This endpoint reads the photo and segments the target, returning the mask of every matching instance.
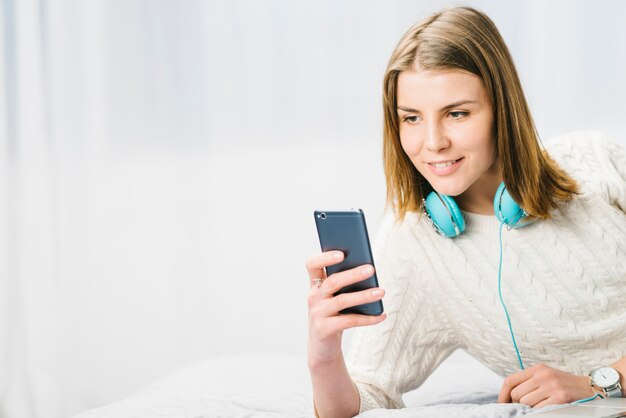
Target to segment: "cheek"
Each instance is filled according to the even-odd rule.
[[[492,153],[494,150],[495,143],[491,127],[487,120],[483,121],[476,121],[476,123],[466,125],[462,132],[458,132],[457,139],[457,146],[461,149],[471,152],[477,156],[480,156],[481,160],[491,160]]]
[[[490,157],[495,146],[495,138],[494,131],[493,120],[491,116],[485,116],[483,122],[477,126],[475,131],[479,136],[482,140],[482,150],[486,157]]]
[[[400,139],[401,145],[404,151],[410,158],[420,153],[421,148],[421,144],[414,132],[412,132],[408,129],[400,129]]]

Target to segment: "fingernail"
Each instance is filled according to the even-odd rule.
[[[378,289],[376,290],[374,290],[371,292],[374,297],[382,296],[383,295],[383,291]]]
[[[366,266],[362,268],[362,274],[367,275],[369,275],[373,273],[373,270],[371,266]]]
[[[340,252],[334,252],[333,254],[333,258],[338,260],[342,258],[343,258],[343,254]]]

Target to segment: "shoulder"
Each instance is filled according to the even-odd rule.
[[[425,217],[417,213],[407,213],[403,220],[397,220],[395,213],[391,211],[385,214],[372,242],[372,247],[376,269],[380,272],[379,279],[383,285],[399,286],[404,287],[415,283],[415,277],[421,277],[422,270],[428,267],[428,262],[425,256],[424,243],[419,232],[427,223]]]
[[[421,242],[420,237],[423,236],[423,230],[429,231],[433,229],[428,223],[427,218],[419,213],[411,212],[407,213],[404,219],[398,220],[396,216],[393,212],[387,212],[383,217],[380,226],[375,235],[373,241],[373,247],[375,252],[382,256],[394,255],[397,256],[402,256],[408,253],[415,257],[416,248],[421,246]]]
[[[393,271],[395,276],[403,276],[407,274],[410,267],[406,262],[406,255],[411,244],[410,230],[411,228],[411,215],[407,215],[402,221],[397,220],[395,213],[389,211],[384,215],[379,228],[374,237],[372,245],[374,254],[374,258],[377,265],[377,269],[382,268]]]
[[[584,192],[599,192],[607,197],[616,193],[621,193],[626,181],[626,149],[607,137],[603,133],[596,131],[579,131],[556,137],[545,142],[545,148],[549,155],[571,176],[580,183]]]
[[[584,170],[590,168],[599,169],[600,173],[605,173],[612,176],[618,176],[616,168],[624,163],[625,153],[624,148],[598,131],[578,131],[548,139],[545,143],[545,148],[549,155],[559,163],[563,165],[566,170],[575,172],[580,169]]]
[[[379,228],[374,237],[373,244],[379,252],[389,252],[389,250],[393,248],[398,250],[398,247],[404,247],[411,239],[411,230],[417,223],[417,219],[418,215],[414,213],[408,213],[403,220],[398,220],[396,216],[392,211],[387,211],[383,217]]]

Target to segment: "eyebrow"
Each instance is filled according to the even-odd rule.
[[[448,110],[455,107],[466,104],[478,103],[478,101],[474,100],[462,100],[447,105],[440,109],[440,111],[443,111]],[[419,113],[419,111],[418,110],[402,106],[398,106],[396,110],[401,110],[410,113]]]

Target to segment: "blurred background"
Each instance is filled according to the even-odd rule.
[[[626,3],[618,1],[476,1],[457,3],[440,1],[138,0],[0,0],[0,416],[14,418],[61,418],[130,396],[143,386],[185,364],[202,359],[226,355],[305,355],[307,330],[306,298],[309,282],[303,262],[319,249],[313,218],[314,209],[360,207],[365,211],[372,238],[383,215],[385,192],[381,156],[381,82],[386,63],[398,39],[411,24],[444,6],[466,4],[482,9],[495,21],[511,49],[542,139],[580,129],[597,129],[625,146],[623,100],[626,95]]]

